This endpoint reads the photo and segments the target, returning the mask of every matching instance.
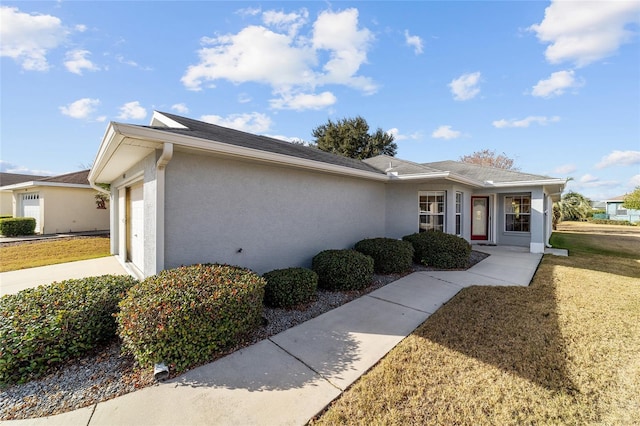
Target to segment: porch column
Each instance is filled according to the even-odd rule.
[[[530,235],[531,233],[530,250],[531,253],[544,253],[545,245],[545,231],[544,208],[544,199],[545,195],[542,188],[532,190],[531,197]]]

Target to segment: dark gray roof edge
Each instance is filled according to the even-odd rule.
[[[157,112],[183,125],[188,128],[177,128],[157,126],[141,126],[156,130],[195,137],[202,139],[253,149],[309,160],[380,174],[381,171],[363,161],[323,151],[317,148],[292,143],[282,140],[266,136],[254,134],[168,113],[157,110]]]

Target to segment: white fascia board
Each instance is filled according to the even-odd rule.
[[[244,147],[211,140],[207,140],[191,136],[168,132],[160,130],[117,123],[116,131],[124,137],[147,140],[159,143],[167,142],[172,143],[177,147],[181,147],[193,150],[209,152],[265,162],[292,166],[301,168],[381,181],[387,181],[388,177],[381,173],[372,172],[311,160]]]
[[[170,128],[176,128],[187,129],[187,127],[174,120],[167,117],[163,114],[154,110],[152,118],[150,122],[150,126],[154,126],[163,125]]]
[[[566,179],[543,179],[539,180],[519,181],[503,182],[499,182],[491,184],[487,183],[486,182],[485,187],[497,187],[495,188],[504,187],[531,186],[559,185],[565,186],[566,182]]]
[[[56,187],[79,188],[86,188],[91,189],[91,186],[88,184],[76,184],[57,182],[28,181],[30,182],[24,182],[12,185],[5,186],[0,188],[0,190],[6,191],[5,190],[9,191],[25,189],[39,187]]]
[[[104,168],[108,160],[113,154],[123,139],[118,133],[116,128],[117,123],[111,121],[106,130],[90,171],[88,177],[88,179],[91,184],[95,184],[96,179]]]
[[[412,181],[430,179],[443,179],[452,181],[475,187],[482,187],[485,185],[481,182],[455,173],[447,172],[427,173],[423,173],[411,174],[396,176],[391,176],[392,180],[407,181]]]

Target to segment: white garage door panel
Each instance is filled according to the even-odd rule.
[[[39,194],[35,193],[28,193],[22,195],[22,208],[21,217],[30,217],[35,218],[36,222],[35,232],[38,233],[40,232],[40,203]]]

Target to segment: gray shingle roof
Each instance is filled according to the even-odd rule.
[[[406,175],[426,173],[437,173],[443,170],[433,168],[426,165],[420,164],[405,160],[400,159],[386,155],[378,155],[378,156],[362,160],[366,163],[383,172],[397,173],[400,175]]]
[[[35,181],[48,177],[46,176],[41,176],[24,174],[20,174],[1,172],[0,175],[0,186],[5,186],[12,185],[25,182]]]
[[[65,174],[42,179],[39,179],[39,181],[44,182],[60,183],[89,185],[88,177],[90,170],[84,170],[82,171],[69,173]]]
[[[524,173],[516,171],[477,165],[468,163],[453,161],[438,161],[440,162],[423,163],[424,166],[444,171],[448,171],[462,175],[482,182],[487,181],[492,181],[497,183],[502,182],[508,182],[531,181],[553,179],[552,177],[547,176]]]
[[[380,173],[380,170],[362,161],[322,151],[316,148],[292,143],[269,137],[256,135],[228,128],[163,112],[159,113],[187,127],[188,129],[167,127],[145,126],[154,129],[172,133],[196,137],[202,139],[220,142],[238,146],[310,160],[371,172]]]

